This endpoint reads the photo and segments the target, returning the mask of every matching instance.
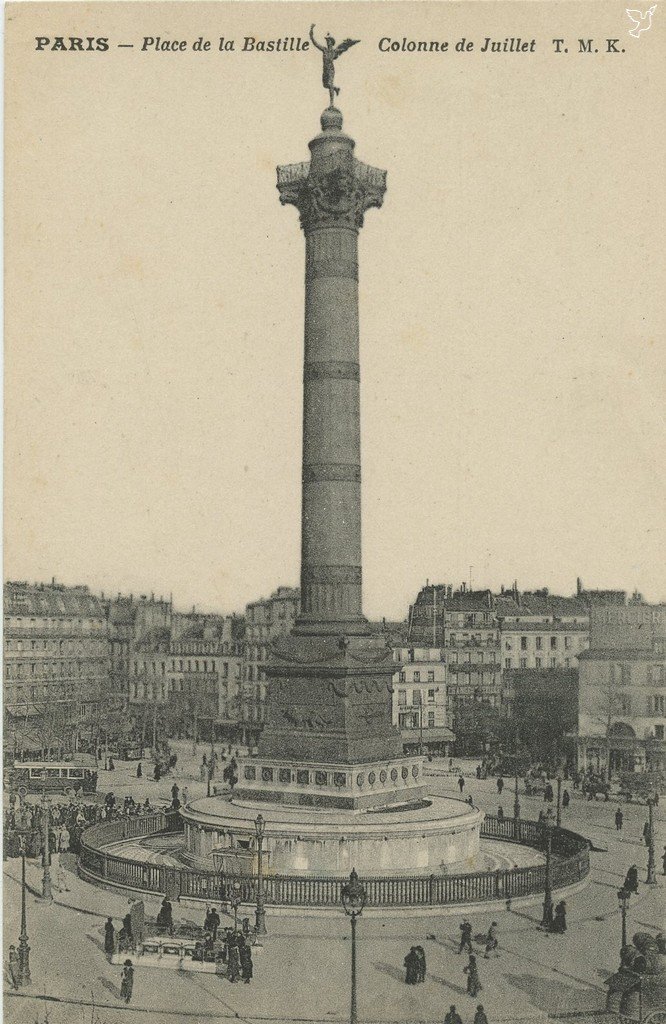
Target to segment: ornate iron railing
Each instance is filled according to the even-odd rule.
[[[226,902],[229,898],[232,882],[241,882],[241,898],[244,903],[256,903],[258,876],[227,875],[184,867],[151,864],[110,854],[107,849],[110,844],[137,837],[182,831],[182,823],[177,812],[159,813],[94,825],[83,834],[78,865],[85,876],[150,893],[211,901]],[[451,875],[363,877],[369,907],[450,905],[510,899],[538,894],[545,891],[546,873],[545,862],[531,866]],[[345,879],[327,877],[271,875],[263,878],[265,904],[277,906],[331,906],[340,904],[340,888]],[[582,837],[565,829],[552,828],[551,887],[555,889],[581,882],[589,872],[589,842]],[[545,827],[537,822],[486,816],[481,831],[482,837],[517,843],[543,850],[545,846]]]

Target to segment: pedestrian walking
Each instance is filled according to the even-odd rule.
[[[121,989],[120,996],[128,1005],[131,1000],[133,990],[134,972],[133,966],[131,960],[127,959],[124,963],[121,978]]]
[[[628,869],[625,880],[624,887],[627,891],[634,893],[638,893],[638,870],[636,865],[633,865]]]
[[[171,789],[172,800],[175,802],[178,798],[180,791],[178,785],[175,781]]]
[[[471,943],[472,933],[472,925],[465,919],[460,926],[461,936],[458,952],[459,954],[463,952],[463,950],[467,950],[468,953],[472,953],[472,947]]]
[[[240,976],[240,959],[237,934],[232,932],[229,937],[227,954],[228,958],[227,979],[233,983],[237,982]]]
[[[426,961],[425,952],[422,946],[415,946],[415,951],[417,955],[417,982],[420,983],[425,981],[426,973]]]
[[[495,957],[499,956],[498,949],[498,929],[497,922],[493,921],[487,933],[484,958],[490,958],[490,953],[494,951]]]
[[[463,776],[461,775],[458,780],[458,784],[461,796],[465,786],[465,780]]]
[[[476,958],[474,954],[470,954],[468,964],[462,971],[467,975],[467,994],[475,998],[482,987],[480,980]]]
[[[140,761],[137,766],[136,775],[137,778],[142,778],[142,764]]]
[[[159,782],[160,780],[161,775],[161,771],[159,762],[155,764],[154,771],[154,778],[155,782]]]
[[[212,934],[213,941],[216,941],[219,927],[221,922],[220,916],[215,908],[212,908],[210,912],[209,926]]]
[[[471,807],[473,807],[474,806],[473,801],[471,794],[467,797],[466,803]]]
[[[502,776],[499,776],[497,780],[497,792],[499,796],[501,796],[504,786],[504,781]]]
[[[462,1019],[457,1012],[455,1005],[451,1005],[449,1012],[445,1015],[444,1020],[444,1024],[463,1024]]]
[[[419,966],[419,962],[418,955],[416,951],[416,947],[412,946],[409,952],[404,959],[404,965],[406,970],[405,979],[405,983],[409,985],[416,984],[418,980]]]
[[[504,813],[502,805],[499,805],[497,813],[497,817],[499,821],[504,819]]]
[[[245,984],[249,984],[253,976],[253,966],[250,942],[243,941],[239,948],[240,968],[242,977]]]
[[[562,806],[564,809],[568,808],[570,801],[570,795],[567,789],[564,789],[562,796]]]
[[[662,866],[663,870],[662,872],[665,876],[666,874],[666,847],[665,845],[664,850],[662,857]]]
[[[189,790],[187,786],[184,786],[182,790],[182,802],[183,806],[187,804],[188,798]]]
[[[19,954],[14,945],[10,945],[8,953],[7,973],[9,982],[14,990],[18,990],[20,983],[20,963]]]
[[[108,917],[104,927],[104,949],[107,956],[110,957],[115,953],[115,931],[112,918]]]
[[[566,919],[566,902],[562,899],[555,907],[552,929],[553,933],[562,934],[567,930]]]
[[[476,1009],[476,1011],[473,1024],[489,1024],[487,1016],[485,1012],[482,1004],[479,1004]]]

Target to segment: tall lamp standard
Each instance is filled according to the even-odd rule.
[[[351,995],[350,1024],[358,1024],[356,988],[356,920],[361,915],[366,902],[367,896],[365,888],[359,880],[356,870],[352,869],[348,883],[344,883],[341,887],[341,899],[345,912],[351,919]]]
[[[240,881],[234,880],[231,887],[232,891],[230,899],[230,904],[234,911],[234,933],[238,932],[238,907],[240,906],[242,899],[241,890],[242,886]]]
[[[621,954],[627,944],[627,938],[626,923],[627,911],[631,894],[624,886],[617,891],[622,923],[621,948]]]
[[[28,943],[27,925],[26,918],[26,887],[25,864],[25,841],[22,837],[20,849],[22,862],[22,868],[21,921],[21,925],[18,954],[19,960],[19,981],[22,985],[30,983],[31,979],[29,960],[30,947]]]
[[[557,794],[556,817],[556,824],[558,828],[561,827],[561,816],[562,804],[561,800],[562,782],[562,777],[558,773],[557,780]]]
[[[265,935],[267,932],[265,921],[264,892],[263,871],[263,840],[265,832],[265,820],[260,813],[255,820],[255,830],[257,841],[257,895],[255,917],[255,930],[257,935]]]
[[[649,831],[648,840],[648,856],[647,875],[646,882],[653,885],[657,884],[655,865],[655,854],[654,831],[653,817],[654,797],[649,797],[647,802],[648,804],[648,827]]]
[[[43,876],[42,881],[42,893],[41,897],[42,901],[50,903],[53,899],[50,870],[51,861],[50,846],[50,807],[44,789],[42,800],[42,813],[41,817],[43,850],[42,855]]]
[[[513,814],[514,818],[517,822],[520,818],[520,814],[521,808],[519,798],[519,784],[518,769],[516,766],[515,779],[514,795]]]
[[[546,819],[543,826],[545,841],[546,862],[545,867],[545,884],[542,919],[541,923],[539,927],[543,930],[550,931],[553,923],[553,903],[552,898],[551,875],[552,841],[553,825],[551,820]]]

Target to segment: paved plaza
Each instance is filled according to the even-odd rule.
[[[472,1021],[477,1001],[484,1004],[490,1021],[535,1021],[555,1015],[604,1007],[604,979],[618,967],[621,930],[617,893],[629,865],[637,863],[643,884],[647,857],[642,835],[646,806],[623,803],[624,828],[617,834],[613,818],[617,803],[587,802],[576,795],[563,815],[563,825],[588,836],[593,844],[591,876],[583,889],[568,896],[568,930],[565,935],[546,935],[539,931],[540,899],[507,910],[503,904],[477,909],[469,916],[475,934],[485,931],[493,919],[499,924],[500,957],[489,960],[479,958],[482,992],[474,1001],[465,993],[464,957],[456,954],[461,915],[457,910],[435,913],[397,911],[388,916],[365,913],[359,922],[358,990],[360,1020],[441,1022],[450,1005],[455,1002],[465,1024]],[[267,914],[269,935],[254,956],[254,977],[250,985],[234,985],[219,977],[137,966],[132,1004],[127,1007],[119,1001],[120,969],[109,964],[103,952],[103,921],[111,914],[116,922],[127,912],[128,900],[122,892],[102,890],[77,878],[72,855],[64,854],[69,891],[56,892],[53,905],[42,905],[29,893],[27,907],[33,984],[17,994],[5,990],[5,1020],[30,1024],[47,1019],[52,1023],[139,1021],[143,1024],[181,1019],[191,1021],[238,1018],[248,1021],[342,1021],[349,1018],[350,926],[343,913],[324,912],[310,916]],[[628,932],[661,930],[666,915],[661,857],[666,838],[663,810],[656,808],[658,886],[643,885],[629,903]],[[136,765],[119,765],[114,773],[100,773],[100,790],[168,801],[174,778],[136,780]],[[20,861],[10,860],[4,863],[5,945],[17,941],[20,927]],[[471,762],[458,762],[466,774],[465,796],[471,793],[476,805],[488,813],[497,813],[496,779],[476,780]],[[423,985],[405,986],[403,960],[411,945],[423,945],[427,960],[427,978]],[[457,796],[457,774],[449,774],[447,761],[429,764],[431,793]],[[202,746],[195,756],[179,749],[179,785],[187,784],[191,799],[203,794],[204,785],[185,776],[201,761]],[[175,920],[202,923],[204,910],[174,903]],[[535,819],[544,802],[521,795],[522,816]],[[38,863],[28,862],[28,884],[38,890],[41,876]],[[513,795],[507,783],[502,802],[506,815],[511,813]],[[156,915],[160,900],[145,898],[147,913]]]

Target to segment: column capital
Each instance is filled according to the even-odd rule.
[[[320,228],[333,227],[357,230],[362,227],[366,210],[381,207],[386,189],[386,171],[368,165],[356,159],[352,154],[351,147],[334,150],[325,160],[312,161],[277,167],[277,185],[282,205],[295,205],[299,212],[301,226],[306,234]]]

